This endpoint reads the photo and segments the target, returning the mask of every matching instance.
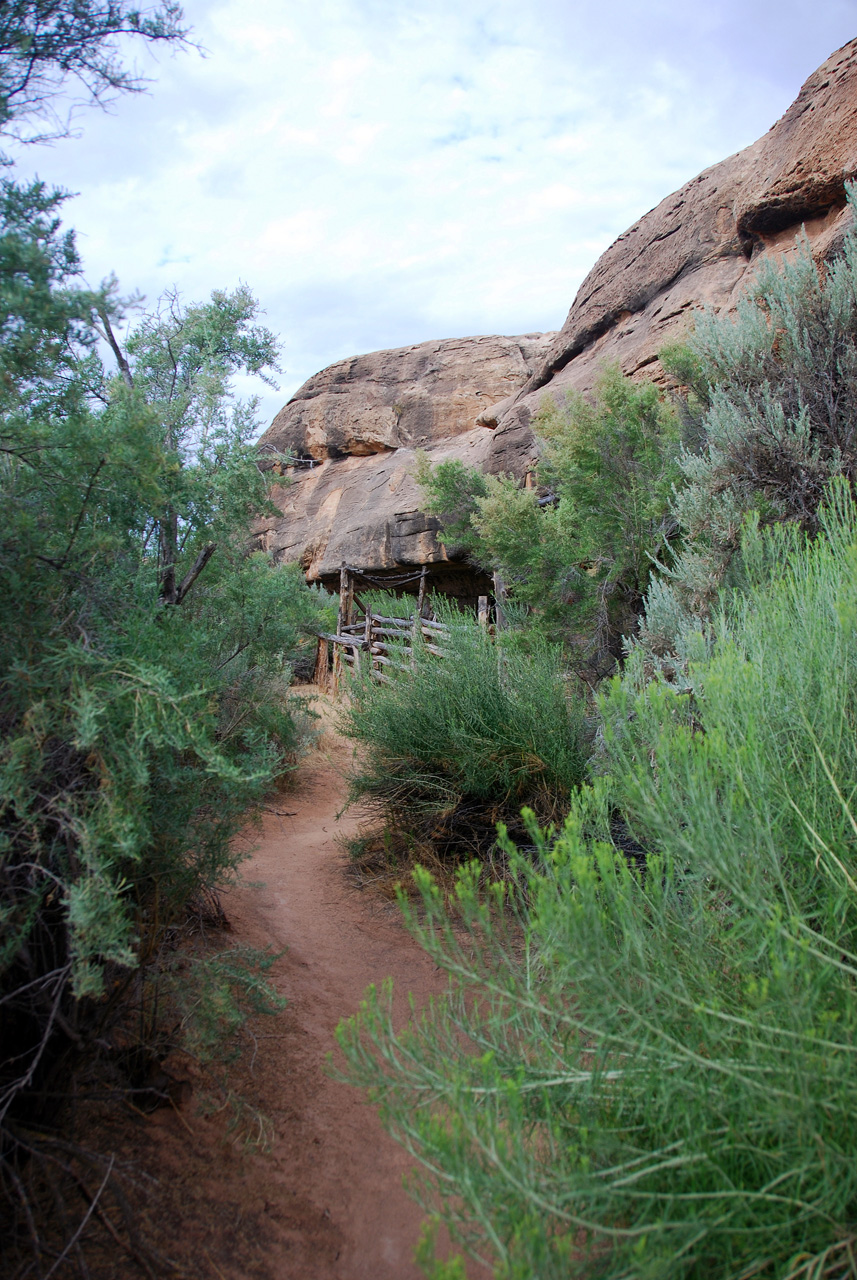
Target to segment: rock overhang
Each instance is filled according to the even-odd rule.
[[[795,252],[795,237],[804,230],[816,259],[825,260],[839,249],[852,220],[845,203],[845,184],[857,175],[857,39],[838,50],[806,81],[794,103],[761,139],[696,176],[638,220],[600,257],[578,290],[563,326],[555,333],[451,339],[356,357],[334,364],[308,380],[276,418],[260,443],[319,459],[325,472],[308,490],[301,479],[276,499],[283,516],[259,529],[263,540],[278,557],[301,560],[310,578],[333,580],[342,559],[383,573],[403,564],[427,563],[433,573],[465,571],[437,539],[438,527],[420,512],[420,492],[413,478],[417,450],[424,447],[433,458],[458,457],[489,472],[522,476],[538,453],[530,422],[546,396],[562,397],[569,391],[590,392],[602,366],[613,361],[632,377],[661,378],[658,350],[687,333],[696,309],[732,310],[763,261]],[[417,513],[427,522],[417,533]]]

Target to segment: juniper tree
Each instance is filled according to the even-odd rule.
[[[576,393],[558,401],[548,395],[532,425],[541,446],[537,488],[522,488],[514,478],[485,475],[458,462],[443,462],[432,468],[424,458],[416,474],[427,496],[427,509],[443,519],[446,539],[459,545],[482,566],[499,572],[516,599],[528,608],[531,621],[554,637],[561,636],[596,674],[605,674],[621,651],[621,636],[634,629],[653,558],[673,537],[678,526],[669,508],[672,481],[677,477],[678,424],[671,406],[651,383],[632,383],[615,366],[603,370],[591,401]]]
[[[235,398],[231,382],[238,371],[264,372],[276,355],[272,335],[253,321],[258,308],[246,288],[188,307],[174,297],[132,326],[126,348],[115,339],[124,311],[112,285],[94,293],[80,285],[74,240],[58,225],[59,198],[38,184],[24,189],[7,182],[0,193],[0,288],[6,312],[0,336],[0,617],[4,641],[0,669],[0,971],[0,1189],[21,1206],[21,1154],[33,1150],[28,1124],[50,1124],[66,1092],[70,1059],[103,1043],[136,969],[147,961],[194,894],[223,882],[237,863],[231,838],[276,776],[291,767],[298,738],[285,695],[302,627],[316,610],[297,567],[275,567],[248,543],[251,517],[266,508],[266,486],[249,441],[258,428],[254,403]],[[96,347],[99,330],[114,335],[122,369],[106,368]]]

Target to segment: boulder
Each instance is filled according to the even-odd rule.
[[[549,335],[531,334],[520,337],[484,336],[428,342],[341,360],[308,379],[276,417],[261,442],[265,445],[317,460],[373,455],[400,448],[423,448],[471,430],[482,410],[498,400],[509,398],[525,383],[536,363],[541,361]]]
[[[417,450],[425,449],[434,460],[456,457],[470,464],[486,467],[493,426],[479,421],[483,409],[501,399],[506,403],[527,380],[552,335],[529,334],[518,337],[484,336],[429,342],[342,360],[311,377],[282,409],[260,441],[262,452],[288,451],[298,460],[273,495],[282,517],[264,520],[259,530],[262,541],[279,559],[301,561],[309,580],[337,581],[341,561],[380,573],[430,562],[449,584],[467,593],[485,588],[437,540],[438,523],[420,511],[420,491],[413,478]]]
[[[301,562],[309,581],[337,582],[342,562],[380,574],[429,563],[449,574],[458,563],[437,540],[438,521],[420,510],[420,491],[412,475],[416,465],[416,449],[403,447],[372,456],[360,455],[325,460],[311,467],[296,469],[289,485],[277,486],[272,497],[282,516],[267,519],[262,530],[263,543],[278,560]],[[474,428],[431,448],[432,461],[453,458],[484,468],[491,438],[485,428]]]

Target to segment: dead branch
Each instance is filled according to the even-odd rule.
[[[175,604],[180,604],[215,552],[217,544],[209,541],[199,552],[193,564],[177,589],[175,600]]]

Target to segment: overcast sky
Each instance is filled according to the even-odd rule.
[[[114,270],[125,291],[141,290],[151,302],[173,284],[191,301],[246,281],[257,295],[282,343],[283,374],[278,394],[261,387],[266,421],[309,374],[346,355],[443,337],[559,328],[583,278],[598,256],[628,225],[695,173],[757,139],[784,112],[816,65],[857,33],[857,0],[315,0],[187,0],[186,15],[206,53],[137,59],[154,82],[148,95],[120,99],[111,114],[88,111],[79,116],[80,137],[19,154],[19,167],[78,193],[66,207],[92,283]]]

